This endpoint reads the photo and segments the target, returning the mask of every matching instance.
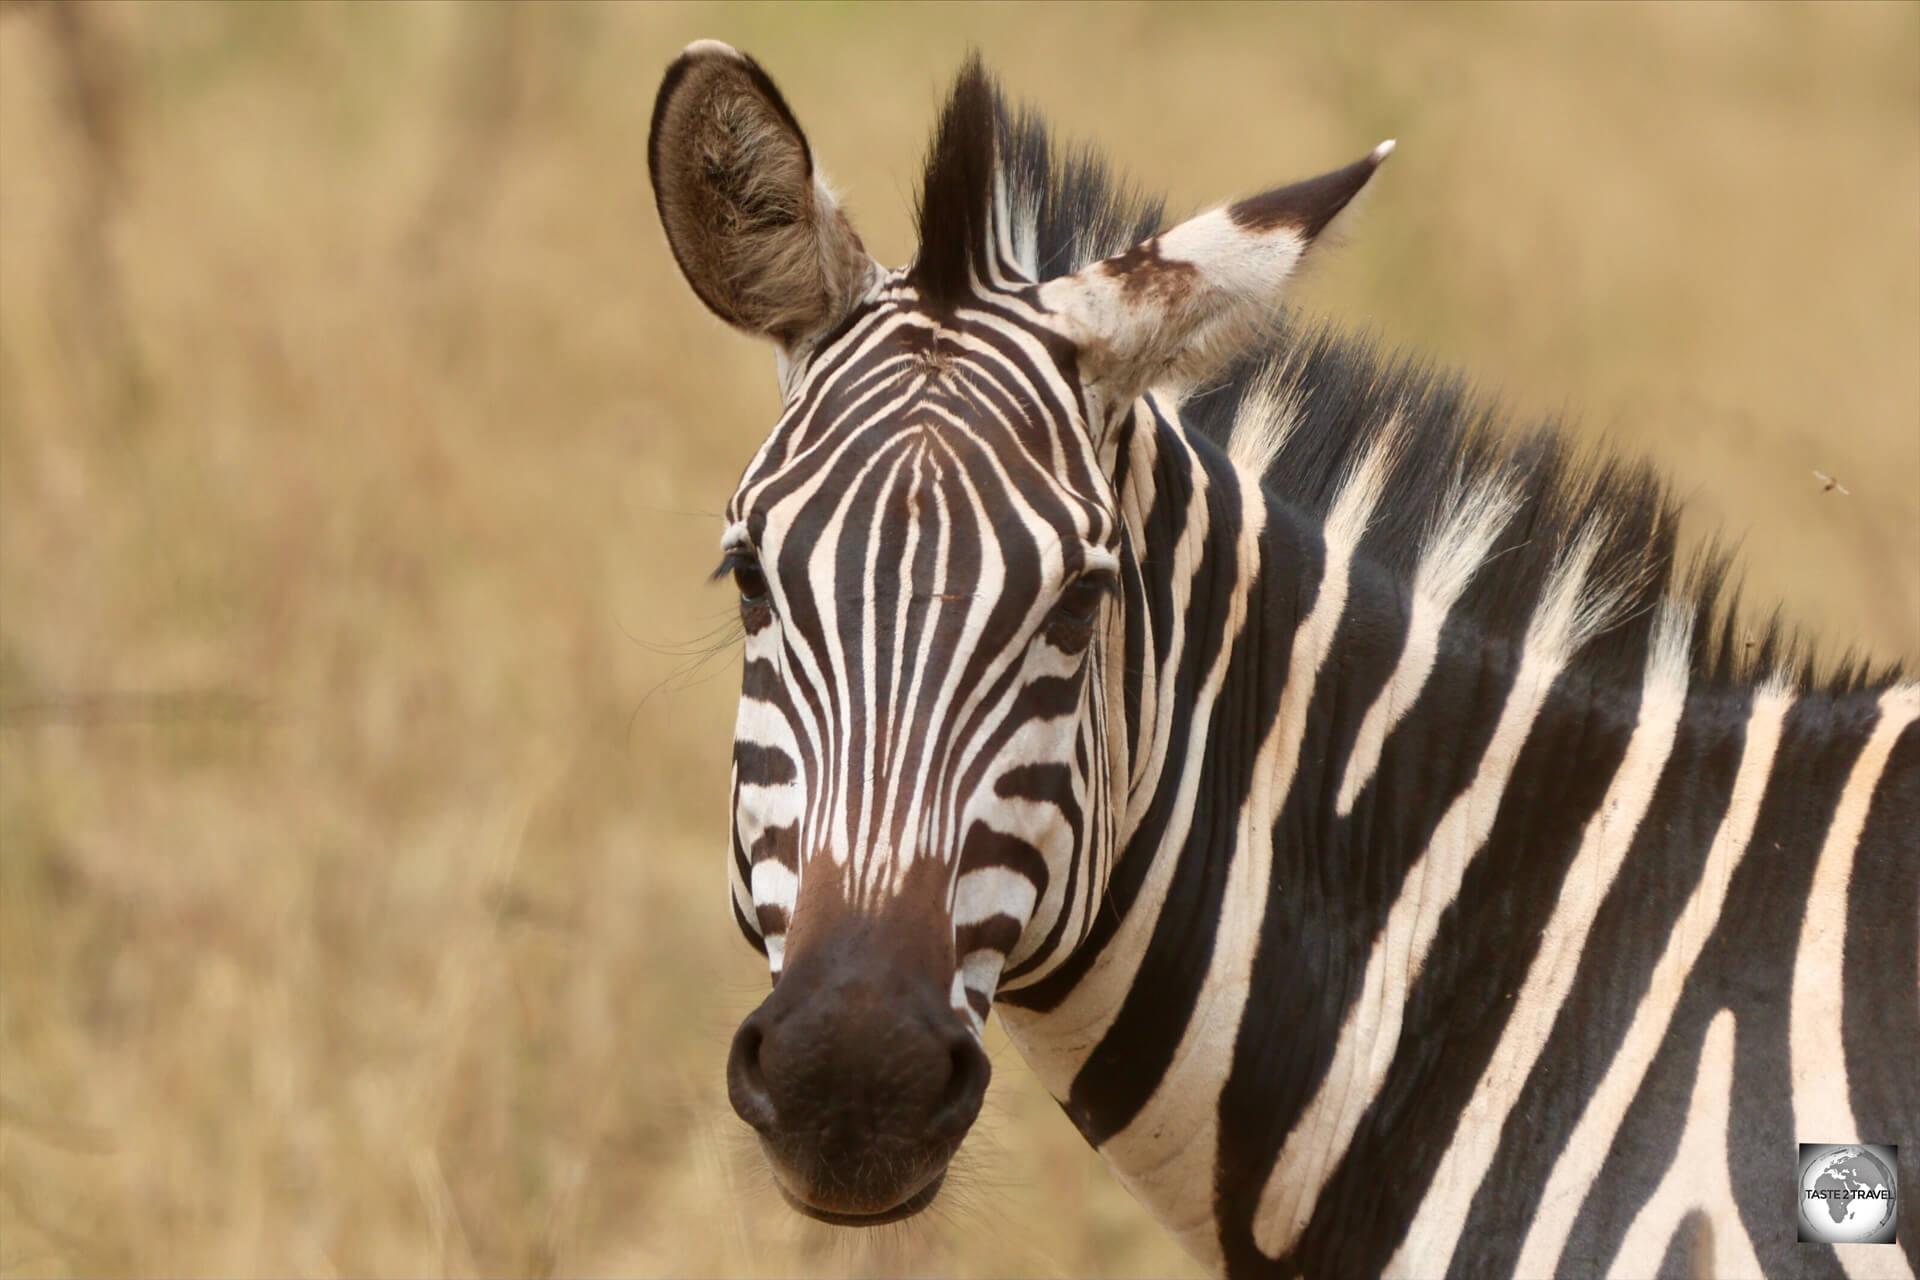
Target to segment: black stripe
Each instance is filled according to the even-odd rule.
[[[840,634],[821,636],[823,679],[844,682],[838,691],[850,707],[858,708],[865,697],[866,676],[862,603],[870,596],[883,635],[891,631],[899,583],[898,574],[869,581],[866,568],[869,546],[874,541],[871,514],[895,503],[901,491],[902,470],[911,466],[911,455],[895,440],[885,439],[872,450],[870,465],[850,490],[830,491],[832,512],[822,511],[822,526],[835,514],[845,514],[833,547],[834,614],[841,625]],[[829,751],[839,757],[830,772],[838,786],[863,777],[870,735],[886,732],[872,717],[856,713],[837,725],[839,732],[829,736]],[[866,831],[870,816],[866,810],[867,788],[856,783],[847,787],[843,803],[850,838],[858,841]],[[812,587],[789,581],[788,593],[795,596]],[[842,670],[833,672],[831,658],[838,657]],[[877,650],[881,666],[886,668],[885,650]],[[893,539],[880,538],[882,548]]]
[[[736,738],[734,746],[734,760],[741,785],[778,786],[793,783],[797,776],[796,766],[791,756],[782,748]]]
[[[1006,989],[1034,969],[1039,956],[1009,970],[1003,978],[1000,1000],[1039,1012],[1054,1008],[1077,986],[1112,938],[1122,918],[1132,906],[1155,854],[1171,812],[1172,788],[1160,790],[1110,875],[1105,902],[1085,940],[1059,967],[1025,988]],[[1163,440],[1156,465],[1154,503],[1145,521],[1142,557],[1169,566],[1196,497],[1190,458],[1170,423],[1155,419]],[[1173,617],[1171,573],[1152,573],[1140,581],[1154,629],[1155,665],[1161,680],[1175,683],[1177,704],[1191,707],[1197,687],[1224,638],[1217,620],[1201,626],[1198,633],[1190,633],[1177,670],[1170,670]],[[1177,777],[1185,757],[1186,735],[1173,733],[1162,777]]]
[[[1613,885],[1596,914],[1572,983],[1543,1048],[1502,1129],[1499,1145],[1469,1209],[1448,1274],[1451,1280],[1512,1274],[1532,1212],[1591,1095],[1599,1085],[1634,1016],[1674,921],[1698,882],[1711,841],[1730,802],[1752,706],[1749,693],[1693,689],[1689,694],[1666,765]]]
[[[785,693],[785,688],[772,662],[765,659],[749,659],[744,663],[742,690],[742,699],[752,699],[773,704],[784,712],[790,709]]]
[[[797,874],[799,869],[799,827],[797,822],[777,827],[764,828],[754,840],[751,851],[750,866],[764,861],[772,860]],[[750,886],[750,872],[744,877]]]
[[[1068,1115],[1096,1147],[1127,1126],[1159,1085],[1193,1010],[1211,960],[1238,829],[1237,818],[1250,786],[1250,766],[1277,704],[1300,612],[1324,566],[1322,548],[1300,541],[1284,523],[1263,529],[1260,561],[1300,575],[1249,583],[1247,618],[1231,650],[1243,660],[1230,660],[1205,734],[1205,756],[1216,764],[1196,799],[1193,820],[1135,981],[1115,1018],[1074,1079],[1067,1102]],[[1238,541],[1243,523],[1237,480],[1223,456],[1207,449],[1194,455],[1209,473],[1207,563],[1194,580],[1188,625],[1206,624],[1211,648],[1217,650],[1235,590],[1255,567],[1238,563]],[[1178,791],[1180,771],[1169,755],[1169,766],[1162,776],[1162,796]]]
[[[1036,900],[1043,895],[1048,883],[1049,871],[1045,858],[1029,844],[1011,835],[998,831],[980,820],[970,824],[958,861],[959,875],[986,867],[1003,867],[1022,876],[1035,886]]]
[[[743,912],[737,899],[730,895],[732,915],[739,930],[748,943],[757,951],[764,955],[766,954],[766,945],[758,928]]]
[[[1457,608],[1443,625],[1437,640],[1436,671],[1385,745],[1372,780],[1356,799],[1350,820],[1337,821],[1329,811],[1339,776],[1310,740],[1303,748],[1300,766],[1309,772],[1296,785],[1275,825],[1273,883],[1251,972],[1247,1009],[1220,1101],[1221,1137],[1214,1185],[1227,1268],[1235,1274],[1271,1268],[1253,1241],[1253,1221],[1268,1172],[1329,1067],[1347,1011],[1360,995],[1369,954],[1406,877],[1455,797],[1471,782],[1516,677],[1518,655],[1487,647],[1475,623]],[[1371,576],[1356,578],[1366,592]]]
[[[1920,1275],[1920,1100],[1913,1081],[1920,1058],[1920,878],[1920,720],[1903,729],[1887,761],[1856,850],[1849,893],[1842,983],[1843,1007],[1842,1037],[1852,1109],[1861,1140],[1898,1145],[1900,1190],[1896,1235],[1912,1269]],[[1799,1140],[1826,1141],[1817,1134],[1799,1134]]]
[[[1713,1230],[1711,1222],[1703,1211],[1696,1209],[1683,1216],[1671,1238],[1655,1273],[1655,1280],[1692,1280],[1711,1273],[1714,1256]]]
[[[1004,913],[997,913],[980,921],[957,927],[955,934],[955,955],[962,959],[978,950],[993,950],[1005,957],[1018,941],[1023,928],[1021,920]]]
[[[1468,865],[1455,901],[1445,910],[1423,967],[1406,1000],[1400,1034],[1390,1069],[1329,1178],[1293,1254],[1308,1274],[1359,1275],[1382,1271],[1403,1239],[1469,1100],[1500,1039],[1557,900],[1559,887],[1624,756],[1639,708],[1637,687],[1600,691],[1590,686],[1591,674],[1577,665],[1564,672],[1544,704],[1519,755],[1486,844]]]
[[[1792,981],[1804,908],[1818,855],[1849,771],[1875,720],[1875,698],[1855,695],[1836,702],[1823,695],[1809,695],[1789,709],[1749,848],[1730,881],[1723,911],[1685,985],[1671,1024],[1573,1226],[1560,1266],[1567,1271],[1598,1274],[1607,1271],[1627,1230],[1666,1172],[1682,1134],[1707,1026],[1722,1009],[1732,1010],[1736,1031],[1727,1155],[1733,1195],[1764,1275],[1843,1276],[1831,1246],[1797,1243],[1792,1164],[1796,1153],[1788,1046]]]
[[[747,851],[742,845],[738,822],[729,822],[729,849],[732,860],[734,876],[742,887],[751,895],[751,863]],[[738,792],[737,784],[730,790],[731,811],[738,813]]]

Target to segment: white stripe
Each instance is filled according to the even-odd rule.
[[[992,328],[1001,343],[991,342],[973,332],[944,330],[941,338],[974,359],[954,365],[955,376],[1012,393],[1014,402],[1040,406],[1049,452],[1044,461],[1052,475],[1063,478],[1071,473],[1066,451],[1070,447],[1090,480],[1098,485],[1110,473],[1101,466],[1095,442],[1087,432],[1071,426],[1081,400],[1081,388],[1062,377],[1052,355],[1030,327],[1011,323],[994,311],[961,308],[955,320],[971,320]],[[1031,423],[1011,417],[1001,409],[995,396],[979,399],[975,411],[985,411],[1017,437],[1031,430]],[[997,452],[982,441],[982,458],[1004,476],[1007,472]],[[1092,514],[1084,503],[1075,503],[1076,527],[1084,538],[1091,532],[1083,518]],[[1003,343],[1017,348],[1027,362],[1022,365],[1000,348]],[[957,429],[977,433],[970,424],[955,419]],[[1045,324],[1042,315],[1034,313],[1033,324]]]
[[[798,876],[776,859],[768,858],[753,864],[750,875],[753,896],[756,903],[784,907],[790,914],[797,900]]]
[[[738,826],[739,803],[738,798],[738,765],[730,764],[730,780],[729,793],[735,815],[735,826],[731,840],[739,845],[739,857],[730,846],[728,860],[728,892],[735,909],[758,933],[759,929],[753,897],[745,875],[740,868],[742,858],[750,856],[750,847],[742,839]]]
[[[1035,886],[1026,876],[1003,866],[986,866],[967,871],[957,878],[952,915],[955,929],[976,924],[997,914],[1005,914],[1019,920],[1026,919],[1034,904]]]
[[[1804,1142],[1849,1143],[1881,1141],[1885,1134],[1864,1133],[1851,1107],[1842,1035],[1843,961],[1848,894],[1854,858],[1874,793],[1898,737],[1920,714],[1920,686],[1908,685],[1890,689],[1880,698],[1880,718],[1849,775],[1817,862],[1793,973],[1790,1044],[1796,1141]],[[1853,1277],[1914,1275],[1901,1251],[1892,1247],[1855,1245],[1836,1249],[1845,1270]],[[1890,1121],[1892,1117],[1871,1117],[1869,1123]]]
[[[835,754],[844,743],[829,726],[848,724],[854,712],[855,691],[849,682],[847,655],[839,634],[831,627],[812,641],[789,628],[781,627],[789,649],[803,658],[812,657],[819,675],[813,685],[820,693],[829,729],[812,743],[820,769],[820,796],[807,799],[823,819],[818,825],[809,824],[809,831],[820,832],[829,854],[837,865],[849,865],[856,896],[858,891],[861,841],[851,822],[851,799],[846,790],[848,776],[854,772]],[[811,546],[803,567],[816,605],[825,622],[831,615],[836,557],[843,530],[854,514],[845,503],[836,506]],[[899,463],[891,450],[881,449],[862,461],[846,488],[853,491],[876,469]],[[784,604],[784,594],[777,574],[767,578],[779,604]],[[824,475],[808,482],[807,494],[824,482]],[[781,506],[797,508],[798,493]],[[772,561],[777,564],[782,552],[770,547]],[[775,524],[768,522],[769,542]]]
[[[1325,567],[1315,601],[1295,636],[1286,681],[1274,721],[1263,742],[1252,773],[1249,796],[1241,808],[1218,929],[1199,1001],[1155,1093],[1127,1127],[1100,1148],[1119,1180],[1203,1263],[1217,1267],[1221,1261],[1210,1195],[1194,1195],[1195,1187],[1210,1187],[1218,1146],[1218,1082],[1226,1077],[1249,992],[1252,965],[1270,895],[1273,820],[1291,792],[1316,684],[1346,608],[1352,554],[1370,519],[1390,469],[1398,431],[1391,425],[1342,487],[1325,527]],[[1265,511],[1257,477],[1241,473],[1243,500],[1251,511]]]
[[[1008,565],[999,541],[989,538],[979,543],[979,574],[971,593],[964,600],[938,599],[927,602],[912,691],[897,717],[902,753],[889,771],[890,797],[904,798],[907,846],[896,855],[888,892],[895,892],[910,862],[921,856],[944,858],[957,852],[957,841],[936,837],[932,819],[949,798],[936,785],[934,774],[949,746],[941,733],[928,733],[915,761],[904,755],[914,724],[941,726],[963,722],[1005,668],[1021,660],[1018,648],[991,653],[977,680],[969,684],[968,663],[976,653],[990,616],[1005,586]],[[944,478],[956,484],[978,529],[992,528],[991,505],[982,495],[967,467],[951,454],[949,445],[935,438],[934,446],[946,453],[953,466]],[[943,491],[935,489],[942,507],[937,527],[936,581],[946,583],[958,520]],[[957,608],[961,615],[960,628],[944,658],[944,675],[938,684],[931,683],[928,675],[939,634],[939,616]],[[1034,522],[1033,510],[1019,500],[1017,488],[1008,483],[1005,493],[1015,511],[1009,518],[1030,525]]]
[[[1436,663],[1440,630],[1453,607],[1485,559],[1494,541],[1519,507],[1519,497],[1498,474],[1446,502],[1450,514],[1438,533],[1427,541],[1411,589],[1412,600],[1407,635],[1396,668],[1368,710],[1355,740],[1336,799],[1337,815],[1350,816],[1355,800],[1376,771],[1387,737],[1417,701]]]
[[[893,341],[896,333],[909,329],[932,330],[935,324],[913,314],[875,310],[834,346],[833,359],[821,366],[810,359],[782,373],[783,413],[742,475],[753,479],[751,488],[744,480],[728,507],[735,515],[749,511],[762,486],[809,450],[832,436],[831,428],[821,433],[821,441],[810,440],[815,416],[834,399],[823,394],[830,387],[848,388],[866,385],[850,403],[836,403],[837,421],[875,419],[887,410],[868,407],[869,400],[899,391],[914,363],[908,354],[874,357],[875,350]],[[800,372],[799,382],[791,382],[794,371]]]
[[[1037,238],[1039,192],[1030,184],[1012,184],[1007,181],[1004,169],[996,157],[994,178],[996,234],[1004,255],[1023,275],[1027,281],[1037,280],[1039,274]]]
[[[1167,716],[1171,707],[1172,671],[1163,683],[1155,661],[1144,660],[1151,652],[1153,631],[1152,602],[1144,589],[1148,571],[1142,574],[1143,607],[1139,618],[1146,649],[1138,676],[1138,715],[1134,739],[1115,755],[1115,767],[1129,770],[1117,792],[1123,835],[1135,831],[1147,801],[1141,795],[1145,778],[1159,776],[1164,764]],[[1158,473],[1158,433],[1150,404],[1145,399],[1136,403],[1128,438],[1131,442],[1126,491],[1115,495],[1121,520],[1128,529],[1141,530],[1158,495],[1153,477]],[[1125,630],[1122,626],[1115,637],[1114,658],[1108,662],[1108,702],[1117,713],[1118,727],[1124,729]],[[1175,574],[1173,582],[1173,655],[1183,651],[1183,610],[1190,593],[1190,582]],[[1145,555],[1145,545],[1135,547],[1136,554]]]
[[[790,732],[807,747],[794,758],[815,762],[817,783],[804,798],[807,831],[833,831],[830,817],[837,802],[835,765],[828,755],[827,727],[813,712],[807,693],[822,703],[822,714],[830,719],[836,714],[830,705],[838,695],[828,693],[835,685],[827,676],[827,663],[839,654],[832,635],[825,636],[825,651],[779,621],[787,603],[778,573],[766,574],[774,602],[774,622],[747,640],[749,658],[758,644],[782,674],[789,691]],[[781,553],[779,510],[800,510],[826,481],[835,453],[794,492],[782,501],[765,526],[766,543],[760,549],[763,566],[777,566]],[[837,865],[845,865],[847,851],[830,839],[828,853]],[[884,459],[878,456],[861,461],[859,477]],[[769,719],[785,719],[769,709]],[[747,505],[737,496],[735,507]],[[742,701],[743,716],[748,702]]]
[[[1255,1243],[1268,1257],[1284,1253],[1312,1217],[1322,1190],[1385,1079],[1397,1051],[1406,998],[1419,974],[1442,917],[1456,897],[1467,866],[1491,832],[1512,769],[1554,681],[1571,653],[1607,613],[1585,581],[1600,540],[1598,529],[1589,529],[1557,566],[1531,622],[1515,682],[1472,782],[1449,806],[1425,851],[1409,870],[1370,955],[1359,993],[1344,1022],[1329,1067],[1286,1141],[1262,1191],[1254,1224]]]
[[[1578,970],[1593,920],[1608,894],[1649,805],[1675,740],[1687,694],[1691,612],[1685,604],[1669,601],[1662,606],[1653,631],[1637,725],[1604,799],[1586,826],[1580,848],[1564,876],[1557,902],[1498,1044],[1458,1120],[1452,1138],[1408,1233],[1387,1268],[1387,1275],[1446,1274],[1478,1188],[1499,1147],[1505,1125],[1541,1053]]]
[[[1760,1277],[1763,1272],[1733,1197],[1727,1149],[1735,1041],[1735,1020],[1731,1011],[1723,1008],[1710,1022],[1702,1046],[1685,1126],[1672,1160],[1658,1186],[1631,1223],[1608,1274],[1612,1280],[1632,1280],[1655,1275],[1682,1218],[1698,1207],[1710,1220],[1710,1255],[1697,1261],[1709,1264],[1709,1274],[1733,1277]],[[1788,1152],[1781,1152],[1783,1170],[1787,1168]]]
[[[1556,1273],[1565,1242],[1586,1194],[1667,1031],[1691,970],[1720,916],[1731,877],[1747,851],[1793,694],[1781,684],[1771,683],[1757,690],[1747,726],[1742,756],[1727,809],[1709,847],[1699,882],[1675,921],[1634,1018],[1597,1091],[1592,1095],[1549,1177],[1515,1269],[1515,1275],[1544,1275]]]
[[[1067,900],[1068,877],[1063,870],[1075,855],[1075,833],[1060,806],[1048,800],[1026,800],[998,795],[996,787],[983,784],[955,801],[963,806],[953,829],[964,836],[978,825],[1023,843],[1039,853],[1044,866],[1060,872],[1046,875],[1044,889],[1036,902],[1028,881],[1023,934],[1005,958],[1008,967],[1022,965],[1043,943],[1063,914],[1074,912],[1090,894],[1089,879],[1095,879],[1094,890],[1104,885],[1085,866],[1073,885],[1074,900]],[[1000,762],[1071,759],[1075,719],[1068,717],[1021,721],[999,751]],[[1063,667],[1070,669],[1076,661],[1047,644],[1026,645],[1026,664],[992,716],[1002,721],[1032,680]],[[1070,766],[1070,795],[1084,813],[1082,857],[1092,858],[1102,819],[1093,807],[1100,795]],[[1069,932],[1053,953],[1057,958],[1065,948],[1065,939],[1080,936]],[[957,765],[953,775],[964,777],[969,765]]]
[[[1000,953],[991,949],[982,949],[970,953],[962,959],[956,978],[954,1007],[966,1016],[977,1040],[981,1038],[984,1028],[984,1019],[973,1007],[967,996],[967,991],[978,992],[991,1003],[1005,958]]]
[[[1017,645],[991,652],[968,688],[959,688],[987,619],[997,603],[1007,566],[998,542],[990,540],[982,545],[996,553],[989,558],[1000,577],[983,577],[970,607],[968,629],[949,658],[949,702],[945,703],[939,723],[951,724],[974,721],[1004,672],[1029,660],[1026,652]],[[966,495],[978,528],[989,531],[1002,522],[1036,530],[1047,526],[1039,511],[1024,499],[1021,486],[997,454],[983,445],[978,459],[985,464],[985,473],[977,477],[972,466],[949,452],[953,465],[948,477]],[[950,745],[949,777],[965,776],[989,747],[993,733],[984,731]],[[1040,547],[1042,573],[1056,580],[1064,576],[1064,550],[1057,544]],[[1036,598],[1021,626],[1024,631],[1036,625],[1050,604],[1044,595]],[[995,520],[994,503],[981,493],[984,484],[997,485],[995,497],[1013,508]],[[1000,692],[999,717],[1018,699],[1018,683]],[[1010,433],[1017,428],[1002,418]],[[1084,539],[1088,530],[1075,526]],[[945,579],[944,558],[939,578]]]
[[[792,825],[801,819],[804,798],[798,781],[763,785],[745,779],[736,782],[736,821],[743,847],[751,854],[752,846],[766,830]],[[798,767],[798,760],[789,741],[778,745]],[[755,738],[742,735],[736,741],[753,742]]]
[[[887,842],[895,796],[875,794],[876,754],[883,729],[892,728],[896,734],[905,732],[905,724],[892,724],[878,703],[879,686],[878,613],[880,591],[872,589],[888,517],[893,514],[888,498],[906,469],[907,507],[917,508],[926,479],[925,448],[907,444],[880,482],[868,521],[861,582],[867,586],[858,595],[861,617],[860,638],[863,681],[859,694],[862,700],[859,724],[865,725],[863,759],[858,762],[864,831],[848,831],[848,849],[855,851],[854,898],[857,902],[864,869],[858,860],[860,851]],[[908,634],[907,619],[912,598],[911,575],[920,532],[918,520],[907,521],[900,561],[902,580],[895,601],[889,671],[889,693],[898,698],[904,649],[897,639]],[[843,736],[850,725],[844,720],[839,727]],[[888,745],[897,750],[898,740]],[[846,812],[851,823],[851,805]]]
[[[1257,485],[1261,483],[1297,423],[1297,400],[1283,385],[1292,371],[1286,364],[1269,367],[1243,395],[1228,440],[1228,456],[1237,468]]]
[[[1175,681],[1165,681],[1153,715],[1157,728],[1151,774],[1163,787],[1166,748],[1175,724],[1185,725],[1186,753],[1165,835],[1131,907],[1089,971],[1058,1006],[1043,1015],[1004,1006],[1002,1022],[1036,1075],[1057,1099],[1067,1097],[1075,1075],[1112,1023],[1136,977],[1166,897],[1178,859],[1165,852],[1182,847],[1190,829],[1199,784],[1206,760],[1205,744],[1214,706],[1245,620],[1250,567],[1258,561],[1257,518],[1240,530],[1235,578],[1219,649],[1186,717],[1174,717]],[[1167,572],[1172,584],[1173,654],[1185,652],[1184,622],[1196,572],[1207,566],[1208,474],[1196,457],[1190,460],[1194,489]],[[1133,792],[1122,831],[1136,830],[1156,788],[1142,785]],[[1143,699],[1142,720],[1149,718]]]

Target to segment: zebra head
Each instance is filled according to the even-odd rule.
[[[694,43],[667,70],[653,114],[648,163],[670,247],[691,288],[721,319],[776,343],[784,410],[727,505],[722,568],[738,584],[746,661],[734,750],[731,888],[737,922],[768,959],[775,987],[735,1036],[727,1074],[732,1105],[759,1133],[784,1195],[801,1211],[830,1222],[867,1225],[905,1217],[928,1204],[981,1104],[990,1071],[979,1033],[997,991],[1060,965],[1091,926],[1128,827],[1131,750],[1121,681],[1129,650],[1151,641],[1130,528],[1126,476],[1154,436],[1149,387],[1192,382],[1270,328],[1284,284],[1315,237],[1365,183],[1390,146],[1342,170],[1205,213],[1157,234],[1159,209],[1141,204],[1131,224],[1078,228],[1070,252],[1040,261],[1041,229],[1073,219],[1072,181],[1011,182],[1014,166],[1059,166],[1036,131],[1009,116],[977,63],[962,72],[927,163],[915,263],[895,271],[874,262],[816,171],[809,145],[787,104],[757,63],[723,44]]]

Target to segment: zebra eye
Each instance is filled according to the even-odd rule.
[[[733,576],[740,595],[742,608],[763,608],[769,604],[769,587],[763,574],[757,565],[745,562],[737,562],[732,566]]]
[[[1069,585],[1056,603],[1045,627],[1047,641],[1064,652],[1075,653],[1085,649],[1090,642],[1102,599],[1111,591],[1111,585],[1106,578],[1098,576],[1083,576]]]
[[[712,573],[710,581],[718,581],[730,573],[739,592],[739,605],[743,622],[749,633],[757,631],[773,618],[770,590],[753,548],[745,546],[736,546],[726,551],[719,566]]]

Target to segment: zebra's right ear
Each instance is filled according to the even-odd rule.
[[[793,349],[826,331],[850,310],[879,270],[815,171],[807,140],[775,85],[752,59],[719,41],[703,40],[688,46],[666,72],[654,106],[647,158],[658,209],[677,263],[696,295],[723,320]]]

